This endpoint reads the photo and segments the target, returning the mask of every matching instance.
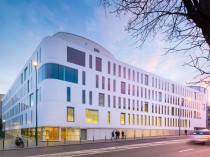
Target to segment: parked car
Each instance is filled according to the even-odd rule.
[[[197,143],[205,143],[203,144],[208,143],[210,143],[210,130],[206,129],[201,129],[203,130],[198,130],[194,131],[191,135],[191,138],[190,138],[192,142]]]

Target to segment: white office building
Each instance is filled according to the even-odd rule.
[[[180,129],[182,134],[186,128],[189,131],[198,128],[205,128],[206,124],[206,113],[207,91],[184,86],[156,75],[117,60],[113,55],[104,48],[96,43],[90,40],[80,36],[68,33],[61,32],[49,37],[44,38],[25,65],[19,74],[17,78],[3,99],[3,119],[5,120],[6,132],[12,134],[20,134],[31,137],[35,136],[36,112],[36,74],[32,62],[36,60],[38,64],[37,71],[37,90],[38,135],[40,140],[79,140],[81,136],[82,140],[111,138],[112,131],[124,131],[127,137],[157,136],[178,134]]]

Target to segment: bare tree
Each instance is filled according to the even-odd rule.
[[[209,84],[210,70],[210,53],[209,49],[210,43],[210,0],[100,0],[100,4],[104,6],[107,10],[108,7],[112,9],[111,13],[116,13],[117,15],[126,14],[130,17],[126,27],[126,30],[134,37],[136,42],[141,46],[147,40],[149,36],[155,37],[158,33],[162,33],[164,37],[164,40],[170,43],[168,48],[166,54],[175,52],[179,51],[184,52],[185,55],[189,55],[191,60],[184,64],[193,67],[197,69],[198,75],[195,76],[195,83],[202,82]]]

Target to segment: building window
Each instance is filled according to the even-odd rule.
[[[67,101],[70,102],[71,100],[71,88],[69,87],[67,87]]]
[[[110,74],[111,67],[111,63],[109,61],[108,63],[108,74]]]
[[[132,125],[135,125],[135,115],[133,113],[132,118]]]
[[[148,75],[145,74],[145,85],[149,86],[147,85],[149,85],[149,80]]]
[[[160,117],[158,117],[158,125],[159,127],[162,126],[162,118]]]
[[[29,104],[31,108],[35,103],[35,99],[34,101],[35,98],[33,93],[32,93],[29,98],[30,100],[29,99],[30,104]]]
[[[116,64],[114,62],[113,67],[113,74],[115,77],[116,73]]]
[[[86,109],[86,123],[92,123],[97,124],[98,123],[98,119],[99,115],[98,114],[98,110],[96,110]]]
[[[113,96],[113,108],[116,108],[116,96]]]
[[[121,125],[125,125],[125,113],[121,113],[120,117],[120,121]]]
[[[96,88],[99,88],[99,75],[96,75]]]
[[[89,91],[89,104],[92,105],[92,91]]]
[[[85,66],[85,53],[81,51],[68,47],[67,48],[67,62],[72,62],[70,63],[76,64],[82,66],[86,67]]]
[[[102,89],[105,89],[105,77],[103,75],[102,80]]]
[[[121,97],[118,97],[118,108],[121,109]]]
[[[67,121],[70,122],[74,122],[74,108],[72,107],[67,107]]]
[[[158,95],[158,101],[161,102],[162,102],[162,92],[159,92]]]
[[[126,69],[127,68],[123,67],[123,78],[126,79]]]
[[[97,57],[96,58],[96,70],[98,71],[102,71],[102,59]]]
[[[145,102],[144,108],[146,113],[147,111],[148,113],[148,102]]]
[[[113,91],[116,92],[116,80],[113,80]]]
[[[110,100],[111,102],[110,97],[110,95],[108,95],[108,107],[110,107],[110,102],[111,104]]]
[[[86,99],[85,94],[86,93],[85,90],[82,90],[82,104],[85,104],[86,103]]]
[[[82,71],[82,85],[85,85],[86,83],[86,75],[85,71]]]
[[[45,79],[55,79],[67,81],[67,82],[78,83],[78,70],[76,69],[71,68],[57,64],[51,63],[47,63],[45,64],[41,67],[39,69],[38,74],[38,78],[39,82],[40,82]]]
[[[111,122],[111,118],[110,111],[108,111],[107,114],[107,124],[110,124]]]
[[[121,77],[121,67],[122,66],[118,65],[118,77]]]
[[[133,81],[135,81],[135,71],[133,69]]]
[[[130,69],[128,69],[128,80],[130,80]]]
[[[111,81],[109,77],[108,79],[108,89],[110,92],[110,88],[111,84],[110,86]]]
[[[128,125],[130,125],[130,114],[128,114]]]
[[[105,101],[105,97],[103,93],[99,93],[99,106],[104,106],[105,102],[103,101]]]
[[[125,82],[121,82],[121,94],[125,94],[126,92],[126,87]]]
[[[89,55],[89,68],[93,69],[92,68],[92,55]]]

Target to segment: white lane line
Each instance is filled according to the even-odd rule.
[[[170,140],[172,141],[168,141],[156,142],[148,143],[138,144],[128,145],[113,147],[102,148],[98,149],[84,150],[68,152],[57,153],[51,154],[40,155],[30,156],[27,157],[58,157],[64,157],[62,156],[68,157],[81,156],[91,154],[97,154],[101,153],[110,152],[118,151],[131,149],[140,148],[150,147],[168,144],[172,144],[184,142],[188,141],[186,140]]]
[[[187,149],[179,151],[180,153],[193,150],[194,149]]]

